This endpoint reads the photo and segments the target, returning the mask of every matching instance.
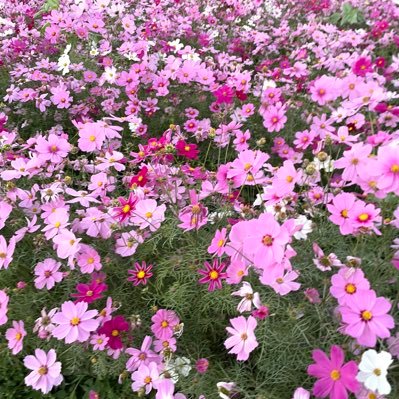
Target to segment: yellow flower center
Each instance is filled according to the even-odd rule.
[[[347,218],[348,216],[348,211],[349,210],[345,209],[341,211],[341,215],[343,218]]]
[[[146,273],[142,270],[140,270],[137,274],[137,278],[141,279],[145,277]]]
[[[145,217],[148,218],[150,218],[154,215],[150,212],[146,212],[148,213],[145,213]]]
[[[273,117],[272,120],[273,123],[277,123],[278,122],[278,118],[277,117]]]
[[[70,322],[70,323],[72,326],[76,326],[79,325],[80,321],[81,320],[77,317],[73,317]]]
[[[262,243],[266,246],[271,246],[273,242],[273,238],[269,235],[264,235],[262,239]]]
[[[237,273],[237,275],[241,277],[242,276],[244,275],[244,271],[243,270],[239,270]]]
[[[145,384],[147,384],[151,383],[152,379],[150,376],[146,376],[144,380]]]
[[[89,257],[87,260],[88,265],[89,264],[93,264],[94,262],[94,258],[93,257]]]
[[[89,297],[93,296],[93,292],[94,291],[90,290],[86,292],[86,296],[90,296]]]
[[[119,331],[115,329],[116,330],[112,330],[111,334],[114,338],[115,337],[119,336]]]
[[[48,368],[45,366],[41,366],[38,370],[38,374],[42,376],[47,374],[48,372]]]
[[[375,394],[371,392],[371,393],[368,394],[368,399],[377,399],[377,398],[376,394]]]
[[[351,283],[349,283],[345,286],[345,290],[348,294],[352,294],[356,292],[356,290],[357,290],[355,285]]]
[[[6,253],[2,252],[0,254],[0,258],[3,259],[7,258],[6,257]]]
[[[54,225],[56,228],[60,227],[61,223],[58,221],[57,222],[56,221]]]
[[[195,214],[199,214],[201,210],[199,205],[193,205],[191,210],[192,214],[197,215]]]
[[[184,150],[188,152],[189,150],[190,152],[190,147],[189,146],[185,146],[184,149]]]
[[[377,368],[373,370],[373,372],[376,376],[380,376],[381,374],[381,370],[378,368]]]
[[[370,217],[367,213],[363,213],[359,215],[358,219],[363,222],[367,221]]]
[[[21,340],[22,336],[22,334],[18,332],[15,336],[15,338],[17,341]]]
[[[96,139],[97,138],[93,135],[92,135],[90,136],[89,137],[89,141],[94,142]]]
[[[395,164],[393,165],[392,165],[391,169],[390,169],[392,173],[399,173],[399,164]]]
[[[103,339],[99,338],[98,337],[97,342],[98,344],[102,344],[103,343]]]
[[[222,247],[223,246],[225,241],[222,239],[220,239],[217,244],[219,246],[217,247]]]
[[[209,276],[211,280],[215,280],[218,279],[219,275],[219,274],[216,270],[212,270],[209,274]]]
[[[122,212],[126,214],[127,212],[128,214],[131,209],[131,206],[128,204],[127,204],[122,208]]]
[[[341,375],[339,371],[337,370],[332,370],[330,374],[331,379],[334,381],[336,381],[340,379]]]
[[[252,167],[252,164],[248,163],[247,162],[244,166],[244,170],[247,171]]]
[[[282,284],[284,282],[283,278],[280,277],[276,279],[276,281],[278,284]]]
[[[52,145],[50,149],[52,153],[53,152],[56,152],[58,149],[56,145]]]
[[[291,176],[287,176],[286,179],[287,182],[290,183],[293,181],[293,177]]]
[[[169,324],[165,319],[163,322],[162,320],[161,327],[164,328],[165,328],[169,326]]]
[[[368,321],[372,319],[372,313],[368,310],[364,310],[366,311],[362,311],[361,316],[364,321]]]
[[[244,334],[241,334],[241,339],[245,341],[245,339],[246,341],[248,337],[246,333],[242,333]]]
[[[162,345],[164,348],[169,347],[169,342],[168,341],[164,341],[163,340]]]
[[[324,95],[325,94],[325,90],[323,89],[319,89],[318,93],[321,95]]]

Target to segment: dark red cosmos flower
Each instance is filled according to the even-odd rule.
[[[185,140],[179,140],[176,145],[177,155],[187,157],[185,158],[191,159],[193,160],[198,158],[199,150],[197,150],[197,145],[195,144],[189,144],[184,141]]]
[[[77,293],[71,294],[71,297],[76,298],[76,302],[81,302],[81,301],[89,303],[93,302],[98,299],[102,298],[102,293],[107,290],[108,286],[103,283],[98,283],[95,279],[88,284],[79,283],[76,287]]]
[[[121,333],[129,330],[129,324],[123,316],[119,315],[104,323],[103,326],[98,329],[98,334],[105,334],[109,338],[108,345],[111,349],[122,349],[123,345],[121,338]]]
[[[147,178],[148,168],[145,166],[143,166],[139,173],[135,176],[132,177],[130,181],[130,187],[132,188],[136,188],[137,186],[144,187],[147,182]]]

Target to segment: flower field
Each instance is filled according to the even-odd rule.
[[[0,399],[122,399],[135,398],[170,399],[399,399],[399,0],[5,0],[0,3]]]

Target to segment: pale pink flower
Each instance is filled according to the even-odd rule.
[[[87,303],[82,301],[75,304],[71,301],[66,301],[61,306],[61,310],[54,315],[53,322],[58,325],[52,332],[54,337],[60,340],[65,338],[65,343],[71,343],[77,341],[82,342],[87,341],[90,335],[90,332],[95,331],[99,325],[99,321],[93,318],[98,314],[97,310],[91,310],[87,311],[88,307]]]
[[[263,270],[263,273],[259,280],[264,284],[269,286],[274,289],[275,292],[283,296],[287,294],[292,291],[296,291],[300,288],[300,284],[295,281],[299,275],[296,271],[285,271],[284,268],[279,265],[274,266]]]
[[[138,202],[133,213],[132,221],[142,229],[149,227],[150,231],[156,231],[161,225],[165,218],[166,205],[164,204],[158,206],[157,201],[152,199],[143,199]]]
[[[12,354],[15,355],[19,353],[22,350],[23,346],[23,340],[24,338],[27,334],[24,328],[24,322],[22,321],[12,321],[13,327],[6,330],[5,336],[8,342],[8,347],[11,351],[12,349]]]
[[[11,238],[8,245],[5,239],[1,234],[0,236],[0,269],[4,268],[7,269],[13,259],[13,256],[15,248],[16,242],[14,237]]]
[[[54,349],[50,349],[48,353],[47,353],[40,349],[35,349],[35,356],[31,355],[24,357],[24,366],[33,371],[25,378],[25,384],[32,387],[33,389],[42,391],[43,395],[50,392],[54,386],[60,385],[63,380],[63,376],[61,374],[61,363],[56,361],[56,353]]]
[[[241,288],[237,291],[234,292],[230,295],[237,296],[242,298],[240,302],[237,307],[237,310],[241,313],[248,311],[249,313],[252,309],[252,304],[258,309],[262,304],[260,300],[259,293],[253,291],[251,284],[248,282],[244,281]]]
[[[236,354],[237,356],[237,360],[245,361],[249,358],[249,354],[258,346],[258,343],[255,336],[254,331],[257,325],[257,322],[255,318],[250,315],[247,320],[244,316],[240,316],[229,320],[232,326],[233,327],[226,327],[226,329],[231,336],[224,342],[225,348],[230,349],[229,353]]]
[[[62,232],[58,235],[53,238],[53,241],[56,246],[57,256],[63,259],[74,256],[78,252],[80,248],[80,243],[81,239],[76,237],[73,233],[68,230],[62,230]]]
[[[45,286],[49,290],[54,287],[55,283],[60,282],[63,278],[63,273],[59,271],[60,267],[61,267],[61,263],[51,258],[48,258],[40,262],[36,265],[34,272],[37,277],[34,281],[36,288],[41,289]]]
[[[46,161],[50,161],[52,163],[58,163],[62,161],[62,159],[66,157],[71,148],[71,146],[66,139],[55,134],[50,134],[47,139],[42,136],[39,136],[36,141],[36,145],[35,150],[39,153],[41,158]]]
[[[8,307],[9,297],[4,290],[0,290],[0,326],[6,324],[8,320],[7,314],[8,310]]]

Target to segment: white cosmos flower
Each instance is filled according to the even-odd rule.
[[[116,79],[117,71],[116,73],[116,68],[113,66],[109,67],[105,67],[105,71],[103,77],[104,75],[105,80],[109,82],[110,83],[114,83]]]
[[[378,353],[373,349],[369,349],[363,353],[359,367],[359,371],[356,378],[359,382],[363,383],[366,388],[384,395],[388,395],[391,391],[391,386],[387,380],[388,368],[393,361],[391,354],[385,351]]]
[[[312,228],[312,221],[308,219],[304,215],[300,215],[299,217],[295,219],[295,225],[297,226],[301,226],[300,230],[294,233],[294,237],[299,240],[301,239],[305,240],[307,239],[307,235],[313,231]]]
[[[310,395],[309,391],[308,391],[301,387],[297,388],[292,399],[310,399]]]
[[[69,72],[70,60],[69,55],[65,53],[61,55],[58,60],[58,66],[57,70],[62,72],[63,76],[64,75]]]

